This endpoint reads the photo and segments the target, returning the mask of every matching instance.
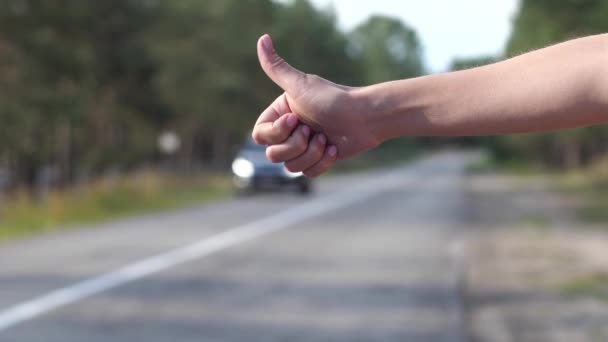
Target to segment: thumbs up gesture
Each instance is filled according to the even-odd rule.
[[[318,76],[304,73],[292,67],[277,54],[268,35],[264,35],[258,41],[257,50],[260,63],[267,76],[285,91],[259,116],[252,133],[253,138],[257,143],[268,145],[266,155],[272,162],[284,162],[286,167],[293,172],[302,171],[306,176],[316,177],[328,170],[336,160],[350,157],[377,146],[381,142],[374,134],[371,119],[371,106],[366,99],[364,88],[353,88],[335,84]]]

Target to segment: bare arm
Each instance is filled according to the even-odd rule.
[[[608,122],[608,35],[599,35],[574,40],[519,56],[503,62],[468,70],[380,84],[356,90],[357,96],[361,96],[369,102],[376,120],[369,121],[380,138],[385,139],[405,135],[481,135],[515,133],[561,129]]]
[[[268,36],[262,37],[258,43],[258,52],[263,69],[285,92],[260,117],[253,131],[254,140],[268,145],[267,154],[272,161],[285,163],[291,171],[304,171],[307,175],[316,176],[327,170],[335,160],[350,157],[372,148],[384,141],[399,136],[453,136],[506,134],[563,129],[608,122],[608,35],[597,35],[574,40],[519,56],[503,62],[468,70],[383,83],[357,89],[334,84],[317,76],[305,74],[291,67],[277,55]],[[320,139],[311,139],[306,126]]]

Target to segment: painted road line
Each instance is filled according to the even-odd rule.
[[[353,204],[370,198],[388,189],[394,189],[396,185],[404,185],[411,182],[416,178],[402,171],[392,172],[363,183],[349,190],[314,200],[260,220],[232,228],[217,235],[200,240],[196,242],[131,264],[112,272],[101,275],[54,291],[34,299],[16,305],[0,312],[0,332],[23,322],[37,318],[54,310],[86,298],[137,280],[150,275],[187,262],[203,258],[226,249],[239,245],[271,233],[291,227],[300,222]]]

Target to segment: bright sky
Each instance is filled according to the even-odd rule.
[[[456,56],[478,56],[484,54],[496,54],[502,51],[511,30],[511,19],[518,7],[519,0],[364,0],[313,0],[314,3],[324,8],[333,3],[340,25],[343,29],[350,30],[367,18],[370,14],[384,14],[398,17],[417,30],[423,42],[429,67],[434,71],[442,71],[446,69],[451,61]]]

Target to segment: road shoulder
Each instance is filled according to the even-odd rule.
[[[471,226],[467,241],[467,267],[466,276],[470,329],[474,341],[553,341],[603,341],[608,340],[608,281],[608,232],[581,224],[572,213],[570,203],[561,196],[551,192],[542,181],[522,181],[512,177],[495,175],[472,175],[470,180]]]

